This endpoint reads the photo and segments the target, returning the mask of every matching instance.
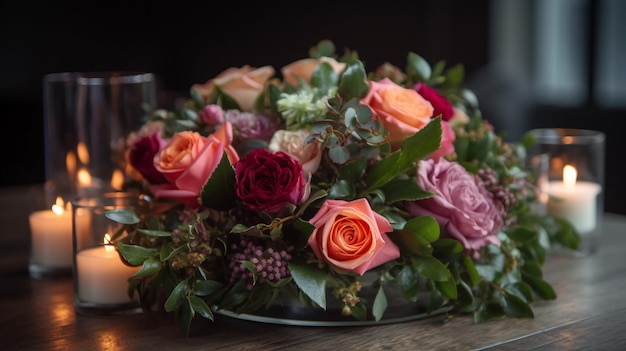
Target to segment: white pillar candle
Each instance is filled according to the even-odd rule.
[[[593,231],[596,227],[596,198],[601,190],[600,184],[576,180],[577,172],[573,166],[565,165],[563,172],[563,181],[553,181],[549,182],[548,192],[550,196],[548,203],[548,213],[555,216],[567,219],[581,235],[587,234]]]
[[[29,216],[29,223],[31,231],[31,259],[33,263],[48,267],[68,268],[72,266],[72,218],[71,211],[63,209],[63,200],[57,197],[57,204],[53,205],[52,210],[45,210],[33,212]]]
[[[80,300],[84,302],[89,302],[101,304],[118,304],[129,303],[133,301],[128,295],[128,278],[138,271],[140,267],[131,267],[123,263],[118,253],[113,245],[108,244],[102,246],[89,248],[79,251],[76,256],[76,264],[78,288],[77,293]]]

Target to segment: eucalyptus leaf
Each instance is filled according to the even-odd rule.
[[[380,321],[384,315],[385,312],[388,306],[388,303],[386,295],[383,289],[382,284],[378,289],[372,308],[372,313],[376,321]]]
[[[140,220],[132,209],[114,209],[105,211],[105,217],[111,220],[124,224],[132,225],[140,222]]]

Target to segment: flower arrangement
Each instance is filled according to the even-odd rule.
[[[213,321],[215,311],[226,310],[238,314],[253,312],[281,302],[287,295],[310,309],[325,310],[331,300],[341,305],[341,314],[358,321],[383,319],[388,305],[387,294],[395,290],[410,304],[427,291],[429,312],[446,306],[456,313],[471,313],[476,322],[505,317],[533,318],[531,303],[536,299],[556,299],[556,293],[542,277],[541,267],[549,250],[556,246],[576,248],[580,239],[567,222],[531,210],[536,200],[531,174],[524,166],[525,146],[505,142],[481,116],[475,96],[463,87],[463,66],[447,67],[443,61],[432,66],[416,53],[408,53],[405,71],[389,62],[369,73],[355,51],[348,50],[339,57],[331,41],[322,41],[310,50],[310,57],[282,67],[280,79],[271,66],[231,68],[205,83],[193,85],[188,99],[174,111],[156,110],[143,128],[128,138],[127,171],[150,199],[150,212],[121,211],[110,216],[126,225],[125,235],[117,237],[117,247],[125,263],[142,267],[129,281],[129,294],[137,294],[147,310],[157,304],[174,313],[182,330],[187,333],[196,314]],[[376,291],[372,298],[359,295],[365,287]]]

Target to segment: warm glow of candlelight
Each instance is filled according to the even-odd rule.
[[[105,233],[103,243],[106,245],[104,245],[106,252],[111,252],[115,251],[115,249],[111,241],[111,236],[107,233]]]
[[[563,171],[563,182],[566,188],[572,188],[576,185],[577,177],[577,171],[575,167],[569,164],[564,166]]]
[[[113,189],[117,190],[121,190],[123,186],[124,180],[124,176],[121,170],[117,169],[113,171],[113,172],[111,180],[111,185]]]
[[[63,214],[65,210],[64,209],[64,202],[63,200],[60,196],[56,198],[56,203],[52,205],[52,210],[55,214],[59,216]]]
[[[92,184],[92,180],[91,175],[87,169],[81,168],[78,172],[78,183],[83,186],[88,186]]]
[[[75,175],[77,167],[76,155],[71,151],[69,151],[66,156],[66,165],[67,171],[71,178]]]
[[[81,163],[85,165],[89,164],[90,159],[87,147],[86,146],[83,142],[79,142],[77,146],[77,149],[78,157]]]

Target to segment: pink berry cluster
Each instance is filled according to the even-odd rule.
[[[255,284],[254,279],[256,273],[256,283],[264,283],[268,281],[276,282],[290,276],[287,264],[292,258],[291,253],[294,249],[292,246],[285,249],[276,249],[271,247],[265,248],[264,246],[256,245],[251,241],[242,238],[239,244],[231,244],[231,250],[235,251],[229,262],[229,267],[231,270],[231,282],[238,280],[246,280],[248,283],[247,288],[251,290]],[[249,270],[244,264],[244,261],[250,262],[254,267],[254,271]]]

